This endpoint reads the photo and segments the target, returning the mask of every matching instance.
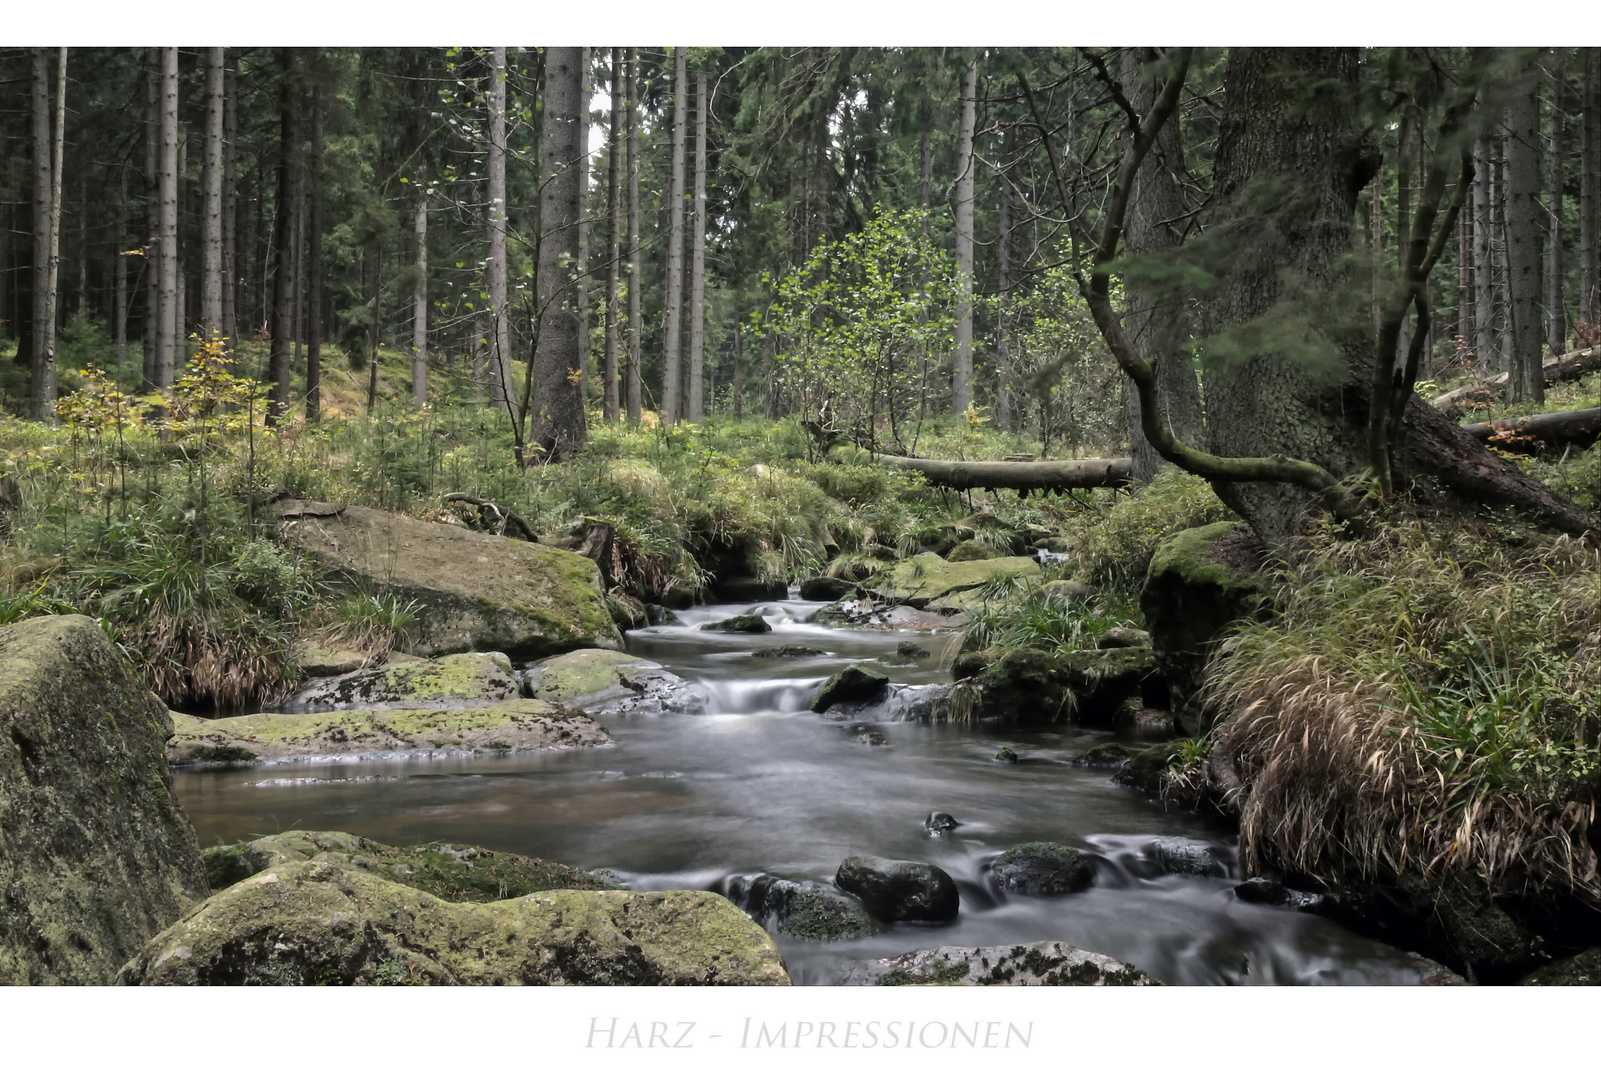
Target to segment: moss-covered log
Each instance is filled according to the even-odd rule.
[[[1086,488],[1123,486],[1133,478],[1133,463],[1131,457],[1030,462],[994,461],[948,461],[890,456],[878,458],[880,463],[893,467],[922,473],[931,484],[956,490],[981,489],[1011,489],[1026,493],[1034,491],[1061,491]]]
[[[1505,449],[1525,451],[1532,448],[1534,443],[1588,447],[1601,433],[1601,407],[1507,418],[1462,426],[1464,430],[1479,440]]]
[[[1601,371],[1601,346],[1590,346],[1546,361],[1543,366],[1544,383],[1548,387],[1562,382],[1574,380],[1595,371]],[[1430,404],[1444,411],[1461,411],[1473,407],[1476,401],[1505,387],[1509,378],[1506,372],[1484,381],[1469,384],[1433,398]]]

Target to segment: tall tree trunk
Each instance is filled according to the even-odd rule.
[[[1170,429],[1181,442],[1198,446],[1203,438],[1200,390],[1187,344],[1188,330],[1182,300],[1125,282],[1126,325],[1135,348],[1155,364],[1159,393]],[[1126,221],[1127,251],[1137,255],[1161,255],[1176,248],[1182,240],[1180,223],[1187,207],[1177,178],[1184,174],[1181,134],[1176,118],[1164,126],[1150,152],[1150,160],[1135,179]],[[1140,115],[1148,112],[1157,99],[1157,86],[1142,75],[1142,66],[1157,58],[1153,49],[1126,50],[1120,74],[1126,97]],[[1165,464],[1143,433],[1138,393],[1130,384],[1128,406],[1134,476],[1148,482]]]
[[[1456,363],[1465,363],[1472,352],[1472,316],[1473,294],[1472,245],[1472,196],[1470,192],[1458,223],[1457,283],[1457,320],[1456,327],[1457,349]]]
[[[57,391],[55,355],[56,347],[56,321],[59,302],[58,284],[60,260],[60,236],[63,195],[64,137],[67,85],[66,75],[68,55],[66,46],[58,49],[54,127],[51,151],[50,230],[48,257],[48,273],[49,317],[41,329],[45,339],[45,362],[40,378],[35,379],[32,398],[37,410],[36,419],[44,419],[54,414]]]
[[[487,98],[488,114],[487,133],[488,235],[487,281],[490,327],[488,369],[492,404],[503,406],[511,397],[509,312],[507,304],[507,199],[505,165],[506,55],[503,45],[491,49],[490,89]],[[539,246],[542,253],[549,240],[541,226]]]
[[[1511,268],[1507,221],[1509,177],[1507,167],[1510,138],[1505,132],[1503,123],[1501,137],[1491,141],[1492,150],[1499,152],[1492,164],[1492,239],[1498,242],[1496,246],[1500,271],[1495,282],[1495,291],[1497,315],[1497,345],[1498,371],[1512,372],[1510,276]]]
[[[1598,213],[1601,209],[1601,50],[1585,49],[1581,113],[1580,256],[1581,273],[1579,306],[1580,320],[1588,325],[1591,334],[1601,333],[1601,253],[1598,249]]]
[[[696,114],[695,118],[696,132],[693,201],[693,225],[691,271],[689,393],[688,419],[694,423],[704,419],[704,343],[706,196],[707,123],[707,79],[704,70],[698,70],[695,75]]]
[[[743,378],[744,374],[741,325],[737,320],[734,327],[734,365],[732,391],[732,418],[737,422],[743,420]]]
[[[223,289],[222,234],[223,138],[225,49],[218,47],[207,49],[207,118],[203,181],[204,210],[202,220],[201,327],[202,336],[209,340],[220,335],[223,327],[222,300]]]
[[[127,321],[129,301],[127,288],[126,221],[127,187],[127,171],[124,167],[119,172],[119,192],[117,230],[117,248],[114,267],[115,277],[115,331],[118,356],[117,360],[116,377],[119,383],[124,375],[127,357]],[[0,266],[4,266],[4,260],[0,257]]]
[[[580,205],[576,254],[577,258],[576,276],[573,284],[575,311],[578,323],[580,387],[586,406],[590,381],[589,334],[590,285],[589,276],[590,255],[589,196],[591,169],[589,138],[589,116],[592,97],[591,48],[584,46],[581,50],[579,106],[578,145],[581,171],[579,193]]]
[[[54,371],[53,331],[54,327],[54,291],[51,287],[50,253],[52,226],[51,190],[53,185],[50,101],[49,50],[35,47],[32,51],[32,150],[33,192],[32,315],[30,417],[38,422],[49,419],[52,402],[46,391],[46,380],[53,381]]]
[[[997,269],[995,350],[996,362],[996,427],[1003,432],[1014,431],[1014,424],[1008,332],[1012,234],[1012,199],[1010,181],[1005,171],[1015,151],[1015,125],[1008,124],[1002,139],[1001,165],[998,175],[999,197],[996,249]]]
[[[671,425],[681,418],[682,373],[680,349],[683,282],[683,264],[686,126],[687,49],[678,47],[673,50],[675,63],[672,135],[671,140],[671,186],[669,200],[669,239],[664,340],[664,358],[661,403],[662,422]]]
[[[313,89],[311,112],[311,188],[308,235],[307,330],[306,417],[308,422],[316,422],[320,417],[320,390],[321,356],[324,333],[323,299],[325,271],[323,250],[324,204],[323,118],[321,88]]]
[[[1214,170],[1216,203],[1227,227],[1240,232],[1242,243],[1219,284],[1209,311],[1223,327],[1246,324],[1288,298],[1287,290],[1316,290],[1332,296],[1341,288],[1358,185],[1352,175],[1364,159],[1362,134],[1354,127],[1358,64],[1355,49],[1241,49],[1230,52],[1223,88],[1229,105],[1219,128]],[[1319,366],[1274,351],[1231,360],[1203,353],[1208,433],[1213,453],[1231,457],[1285,456],[1318,464],[1337,477],[1358,473],[1366,464],[1363,448],[1366,418],[1348,415],[1339,405],[1348,388],[1369,381],[1375,343],[1365,331],[1333,339],[1331,355]],[[1215,483],[1220,496],[1270,543],[1294,533],[1311,502],[1308,492],[1285,484],[1254,481]],[[1314,100],[1290,74],[1324,88]]]
[[[414,214],[414,234],[416,246],[416,278],[413,300],[412,349],[412,389],[414,404],[420,409],[427,404],[427,300],[428,296],[427,273],[427,186],[419,180],[417,187],[417,201]]]
[[[1548,170],[1547,309],[1547,342],[1551,355],[1562,355],[1565,351],[1567,332],[1564,286],[1563,231],[1564,124],[1567,107],[1561,48],[1553,51],[1549,77],[1550,129]]]
[[[368,338],[369,357],[368,364],[368,381],[365,405],[366,411],[370,415],[376,407],[377,388],[381,339],[381,317],[382,261],[383,253],[381,240],[376,239],[371,242],[368,254],[371,277],[370,307],[372,312]]]
[[[306,177],[304,161],[298,145],[300,138],[299,124],[297,121],[295,169],[291,182],[293,195],[292,210],[292,246],[291,309],[292,373],[300,370],[305,322],[304,306],[306,247]]]
[[[160,200],[160,230],[157,245],[159,273],[159,303],[154,380],[156,386],[165,389],[173,385],[176,355],[182,346],[179,306],[178,253],[178,50],[174,47],[161,49],[161,134],[159,173]]]
[[[221,293],[220,304],[221,332],[236,356],[238,347],[238,297],[241,279],[238,252],[237,190],[238,180],[237,158],[238,124],[237,60],[237,55],[224,66],[224,102],[223,167],[221,187]]]
[[[1495,365],[1494,284],[1490,139],[1481,134],[1475,141],[1475,162],[1473,188],[1473,254],[1475,303],[1474,340],[1477,371],[1482,375],[1489,375]]]
[[[642,281],[642,255],[640,249],[640,222],[639,167],[637,141],[637,117],[639,90],[637,81],[637,48],[628,48],[624,78],[627,85],[626,147],[626,169],[628,176],[628,206],[627,245],[629,272],[628,296],[629,330],[625,385],[625,408],[629,423],[638,426],[642,416],[641,345],[643,332],[641,299]]]
[[[1539,308],[1539,255],[1538,84],[1533,61],[1526,62],[1516,77],[1507,109],[1508,140],[1506,225],[1511,334],[1511,363],[1507,394],[1507,402],[1544,401],[1540,343],[1543,336]]]
[[[539,448],[546,460],[560,459],[580,447],[586,439],[585,394],[579,379],[580,329],[576,307],[576,267],[569,256],[576,248],[587,161],[582,153],[579,132],[587,119],[582,100],[582,49],[552,46],[545,53],[545,86],[541,147],[539,286],[541,322],[531,375],[535,399],[528,443]]]
[[[1413,161],[1408,154],[1415,137],[1420,143],[1423,137],[1420,125],[1414,123],[1414,105],[1409,101],[1402,108],[1397,141],[1396,266],[1403,267],[1411,240],[1412,173]],[[1402,322],[1397,350],[1397,362],[1406,356],[1410,341],[1411,327],[1410,322]]]
[[[976,118],[977,58],[970,61],[962,79],[960,124],[958,142],[955,217],[955,253],[958,277],[957,322],[955,330],[955,352],[952,382],[952,410],[957,417],[964,415],[972,404],[972,305],[974,253],[974,166],[973,147]]]
[[[145,136],[145,228],[144,303],[142,333],[142,388],[147,391],[157,387],[157,361],[161,311],[160,291],[161,183],[161,82],[162,48],[147,49],[145,79],[146,99]]]
[[[279,136],[273,245],[276,252],[271,318],[269,367],[272,384],[270,408],[266,417],[267,423],[275,425],[284,420],[290,408],[291,386],[290,342],[292,330],[291,309],[293,298],[293,236],[292,227],[294,160],[296,143],[294,77],[294,55],[292,49],[279,49]]]
[[[614,47],[611,51],[610,95],[610,119],[607,158],[607,264],[603,388],[603,418],[614,422],[619,416],[618,353],[618,303],[621,235],[621,127],[631,89],[625,81],[622,50]]]

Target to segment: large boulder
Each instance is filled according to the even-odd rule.
[[[891,860],[868,856],[850,856],[842,862],[836,873],[835,883],[843,890],[860,897],[868,912],[882,921],[948,922],[956,918],[959,907],[959,895],[954,882],[944,870],[931,864]]]
[[[936,602],[960,592],[967,592],[987,583],[997,576],[1033,577],[1042,574],[1041,568],[1034,560],[1024,557],[1010,557],[951,562],[929,551],[897,563],[886,572],[868,580],[860,588],[888,604],[909,606],[917,609],[940,605]]]
[[[1077,849],[1061,844],[1046,842],[1028,842],[1008,848],[997,857],[991,868],[991,873],[998,887],[1005,891],[1026,894],[1051,895],[1082,891],[1092,885],[1095,875],[1095,863],[1089,855]]]
[[[355,708],[391,708],[407,706],[448,707],[515,699],[520,693],[519,680],[507,655],[499,652],[469,652],[428,660],[407,661],[317,680],[297,690],[283,705],[299,710],[315,712]]]
[[[593,747],[612,743],[605,729],[587,715],[545,701],[522,699],[465,708],[399,708],[308,714],[255,714],[211,720],[173,713],[173,735],[168,748],[169,761],[177,765],[320,759],[358,760],[363,758],[438,757]]]
[[[956,679],[972,679],[981,696],[980,714],[985,718],[1021,722],[1050,722],[1067,719],[1085,726],[1115,727],[1120,706],[1130,697],[1162,702],[1163,696],[1151,648],[1137,647],[1050,652],[1031,648],[993,648],[959,655],[952,668]]]
[[[1081,949],[1067,942],[1053,941],[1027,944],[977,947],[949,946],[917,951],[890,958],[868,961],[852,969],[843,980],[844,985],[964,985],[1131,986],[1159,985],[1141,970],[1111,957]]]
[[[789,981],[777,948],[760,928],[724,898],[705,892],[544,891],[491,903],[453,903],[371,873],[320,859],[277,865],[217,893],[151,940],[119,973],[121,983],[139,985],[787,985]]]
[[[471,846],[437,842],[401,847],[387,846],[369,839],[342,832],[296,830],[203,850],[202,855],[210,888],[218,891],[277,865],[312,860],[361,870],[453,902],[488,902],[557,889],[597,890],[618,888],[610,874],[590,873],[553,862]]]
[[[1212,651],[1232,622],[1261,614],[1270,605],[1270,590],[1255,570],[1261,559],[1260,543],[1246,525],[1236,522],[1220,522],[1180,532],[1159,545],[1152,558],[1139,601],[1151,638],[1157,667],[1170,688],[1177,725],[1187,734],[1200,734],[1210,726],[1210,718],[1204,715],[1201,693],[1204,669]]]
[[[810,707],[814,712],[823,713],[834,706],[863,706],[878,703],[886,697],[890,683],[888,675],[857,665],[850,665],[829,678],[815,694]]]
[[[280,508],[280,534],[329,571],[368,591],[388,593],[421,606],[414,622],[401,629],[401,648],[420,656],[436,656],[472,650],[499,651],[521,660],[586,647],[620,648],[620,638],[607,607],[597,565],[581,555],[536,544],[360,507],[348,507],[328,516],[297,513],[302,503]]]
[[[860,899],[818,883],[793,881],[768,874],[739,875],[727,882],[728,899],[742,908],[772,933],[809,940],[826,941],[853,939],[874,934],[878,929]]]
[[[0,966],[0,984],[105,984],[125,961],[206,892],[206,879],[193,827],[173,793],[164,746],[171,729],[167,711],[117,653],[97,621],[80,615],[32,617],[0,628]]]
[[[658,663],[612,650],[586,649],[551,658],[528,670],[526,677],[527,685],[534,698],[578,708],[611,711],[659,711],[682,712],[694,711],[705,705],[704,695],[682,678],[666,670]]]

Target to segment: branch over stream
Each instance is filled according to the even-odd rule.
[[[1085,488],[1125,486],[1133,478],[1133,463],[1130,457],[1117,458],[1026,462],[998,461],[948,461],[885,455],[878,458],[879,462],[892,467],[922,473],[931,484],[956,490],[983,489],[1015,489],[1025,494],[1035,491],[1062,491]]]

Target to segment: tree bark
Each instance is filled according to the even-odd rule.
[[[272,385],[270,406],[265,419],[270,426],[284,422],[290,407],[291,389],[291,351],[293,284],[293,236],[292,225],[296,116],[294,86],[294,55],[292,49],[284,48],[279,50],[279,136],[273,242],[276,254],[270,337],[269,368]]]
[[[630,89],[624,77],[623,50],[614,47],[611,51],[610,98],[607,185],[607,265],[603,389],[603,418],[608,421],[617,421],[619,413],[619,344],[618,305],[621,235],[621,161],[623,150],[620,139],[623,118],[626,114]]]
[[[1011,187],[1006,168],[1015,152],[1015,125],[1008,124],[1002,137],[1001,164],[998,174],[999,198],[996,247],[997,272],[995,349],[996,365],[996,427],[1003,432],[1012,432],[1015,426],[1012,395],[1010,353],[1008,335],[1012,232],[1012,204]]]
[[[178,308],[178,219],[177,198],[178,176],[178,48],[162,48],[161,53],[161,121],[159,179],[160,196],[159,201],[160,229],[157,243],[160,310],[157,327],[156,353],[153,372],[155,386],[163,389],[171,387],[174,377],[176,354],[182,345]]]
[[[1548,387],[1563,382],[1574,380],[1601,368],[1601,345],[1564,354],[1546,361],[1542,366],[1544,386]],[[1448,412],[1457,411],[1470,407],[1484,407],[1491,392],[1504,387],[1509,379],[1506,372],[1480,383],[1466,385],[1436,397],[1429,402],[1433,408]]]
[[[30,417],[37,421],[47,421],[53,410],[55,297],[51,279],[52,203],[53,176],[50,103],[49,50],[35,47],[32,51],[32,125],[33,225]]]
[[[1601,332],[1601,273],[1601,257],[1598,253],[1598,210],[1601,206],[1601,139],[1601,56],[1595,48],[1584,51],[1584,67],[1581,112],[1580,195],[1580,281],[1579,314],[1581,323],[1588,324],[1590,334]]]
[[[1550,130],[1548,171],[1547,286],[1547,344],[1551,355],[1558,356],[1565,352],[1567,332],[1564,289],[1563,195],[1564,159],[1564,128],[1566,108],[1565,75],[1562,64],[1562,49],[1553,50],[1549,77]]]
[[[952,411],[958,417],[964,416],[972,405],[972,304],[974,253],[974,166],[973,147],[976,116],[977,58],[970,61],[962,79],[960,124],[958,139],[955,217],[955,252],[958,280],[956,315],[954,368],[952,382]]]
[[[487,97],[487,118],[488,252],[486,269],[490,328],[488,367],[491,403],[503,407],[511,398],[509,313],[507,305],[507,199],[505,166],[506,60],[505,47],[498,46],[491,49],[490,87]],[[541,231],[539,245],[543,262],[543,249],[548,240]]]
[[[637,48],[628,48],[624,78],[627,88],[626,145],[626,169],[628,176],[628,201],[627,250],[629,273],[628,295],[629,329],[625,384],[625,406],[628,423],[638,426],[642,418],[641,345],[643,332],[641,299],[642,281],[642,261],[640,247],[639,167],[637,141],[638,84],[637,79]]]
[[[1201,445],[1204,439],[1199,384],[1185,340],[1188,335],[1183,302],[1125,281],[1126,326],[1136,350],[1153,361],[1168,426],[1178,440],[1191,445]],[[1182,243],[1181,223],[1186,207],[1178,177],[1183,171],[1181,132],[1176,117],[1162,128],[1150,151],[1151,158],[1134,179],[1126,227],[1127,250],[1134,255],[1162,256]],[[1158,87],[1140,74],[1142,65],[1157,59],[1153,49],[1128,49],[1124,54],[1120,75],[1124,93],[1137,114],[1144,116],[1156,102]],[[1143,433],[1138,388],[1129,384],[1128,409],[1134,475],[1143,482],[1155,476],[1165,463]]]
[[[311,112],[311,188],[308,231],[307,336],[306,397],[306,416],[308,424],[320,419],[321,354],[324,335],[323,297],[325,273],[323,240],[324,222],[324,199],[323,114],[321,87],[313,89]]]
[[[142,335],[142,390],[149,391],[157,386],[156,362],[161,314],[160,281],[161,191],[161,81],[162,49],[153,47],[147,50],[145,77],[146,102],[145,129],[145,240],[142,246],[145,254]]]
[[[1473,204],[1473,252],[1475,304],[1474,339],[1476,366],[1480,375],[1487,375],[1495,368],[1494,273],[1492,237],[1491,163],[1488,139],[1481,134],[1475,141]]]
[[[921,473],[932,485],[959,490],[980,489],[1007,489],[1025,492],[1055,492],[1088,488],[1125,486],[1133,477],[1133,463],[1131,458],[1096,459],[1027,462],[991,461],[945,461],[880,455],[878,462],[893,468]]]
[[[1527,62],[1517,74],[1507,109],[1508,142],[1506,224],[1511,333],[1511,377],[1507,385],[1507,402],[1544,401],[1544,391],[1540,371],[1542,327],[1539,316],[1538,157],[1538,85],[1533,62]]]
[[[681,417],[682,375],[680,349],[683,282],[683,262],[686,128],[687,52],[682,46],[673,49],[675,65],[671,154],[671,186],[669,200],[669,241],[663,353],[664,357],[661,403],[661,419],[664,424],[675,424]]]
[[[218,47],[207,49],[207,116],[203,182],[201,297],[201,333],[208,340],[221,336],[223,327],[222,300],[223,291],[222,234],[223,139],[225,49]]]
[[[241,276],[239,272],[237,206],[236,195],[238,179],[237,163],[238,123],[237,56],[224,67],[224,119],[223,172],[221,188],[221,236],[222,254],[221,330],[232,351],[237,355],[238,343],[237,309]],[[313,237],[313,252],[320,252],[320,237]],[[320,266],[314,265],[313,281],[320,281]],[[314,209],[314,229],[317,223],[317,213]]]
[[[414,214],[414,234],[416,246],[416,279],[413,300],[412,349],[412,391],[414,404],[419,410],[427,404],[427,312],[428,308],[427,259],[427,187],[419,176],[417,184],[417,199]]]
[[[129,303],[125,228],[126,224],[127,190],[127,171],[125,167],[119,171],[119,189],[117,235],[117,250],[115,258],[115,333],[118,354],[117,358],[116,377],[119,384],[124,375],[127,357],[127,323]],[[0,266],[4,266],[4,259],[0,257]]]
[[[1601,432],[1601,407],[1505,418],[1480,423],[1463,425],[1463,430],[1476,439],[1494,443],[1501,449],[1527,451],[1537,443],[1552,445],[1578,444],[1582,449],[1592,443]]]
[[[693,200],[693,224],[691,268],[689,384],[688,420],[698,423],[704,419],[704,343],[706,196],[707,127],[707,78],[703,69],[695,72],[695,127],[696,131]]]
[[[578,231],[576,276],[574,281],[575,309],[578,325],[580,388],[586,404],[590,379],[590,348],[589,321],[590,295],[589,184],[591,172],[589,137],[590,133],[589,115],[592,98],[592,60],[590,47],[582,47],[580,65],[581,75],[578,140],[582,172],[580,180],[580,211],[577,226]]]
[[[545,53],[545,91],[541,145],[541,170],[539,276],[540,329],[530,377],[535,397],[528,443],[538,447],[546,460],[558,460],[581,446],[586,437],[585,397],[579,376],[580,331],[575,296],[576,266],[572,256],[577,246],[583,180],[588,164],[581,152],[579,130],[586,120],[581,99],[581,49],[551,46]]]

